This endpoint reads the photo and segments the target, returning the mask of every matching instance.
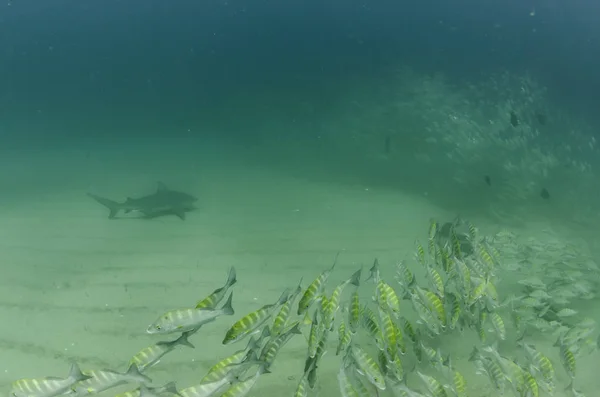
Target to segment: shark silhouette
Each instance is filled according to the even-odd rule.
[[[129,213],[134,212],[141,213],[144,218],[154,218],[166,215],[175,215],[185,221],[185,213],[195,209],[194,203],[198,200],[196,197],[187,193],[170,190],[164,183],[159,182],[158,187],[155,193],[137,198],[128,197],[125,201],[121,203],[90,193],[87,194],[101,204],[107,207],[110,211],[108,218],[112,219],[116,218],[119,212]]]

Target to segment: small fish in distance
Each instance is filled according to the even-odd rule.
[[[384,153],[387,155],[391,154],[392,148],[391,136],[387,135],[385,138],[384,143]]]
[[[545,114],[541,112],[537,112],[535,115],[535,117],[539,124],[543,126],[544,125],[546,125],[547,119],[546,115]]]
[[[514,111],[511,111],[510,114],[510,122],[513,127],[516,127],[520,125],[520,123],[519,119],[517,115]]]

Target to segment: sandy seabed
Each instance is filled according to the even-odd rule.
[[[109,150],[57,153],[24,153],[3,158],[1,182],[7,192],[2,201],[0,231],[0,393],[8,393],[11,382],[22,377],[65,376],[71,359],[77,361],[82,368],[111,368],[124,371],[132,355],[159,340],[172,338],[145,335],[145,328],[163,311],[190,306],[224,283],[230,265],[235,267],[239,278],[232,298],[236,315],[217,319],[191,338],[196,349],[179,348],[146,373],[158,384],[174,379],[180,389],[196,384],[213,363],[244,346],[245,342],[223,347],[221,341],[228,327],[243,315],[277,299],[284,288],[294,288],[302,277],[305,285],[331,264],[337,251],[342,251],[329,284],[330,289],[362,265],[366,271],[376,256],[381,260],[383,277],[393,280],[396,260],[412,257],[416,238],[425,238],[430,217],[449,221],[456,215],[431,205],[426,199],[362,184],[340,184],[317,182],[310,178],[292,177],[272,166],[247,163],[234,152],[208,148],[204,151],[183,150],[176,156],[164,155],[164,147],[140,150],[134,154]],[[182,221],[173,216],[149,220],[133,219],[109,220],[105,209],[84,195],[88,190],[117,200],[152,192],[157,181],[199,196],[199,208]],[[262,376],[251,396],[291,396],[301,376],[307,347],[303,337],[296,337],[284,348],[269,374]],[[486,379],[474,374],[474,367],[465,360],[473,345],[473,334],[444,339],[451,351],[456,352],[455,362],[470,382],[483,385],[472,396],[492,396]],[[336,375],[340,360],[334,354],[337,337],[332,335],[332,346],[320,369],[319,396],[338,396]],[[600,387],[594,364],[600,356],[596,353],[578,361],[578,388],[592,396]],[[569,395],[562,390],[568,381],[557,356],[551,356],[560,381],[555,396]],[[585,315],[600,320],[600,309],[590,304]],[[498,225],[478,223],[482,231],[496,233]],[[413,374],[408,384],[422,386]],[[540,343],[550,346],[553,341],[540,337]],[[110,395],[128,388],[120,388],[102,394]]]

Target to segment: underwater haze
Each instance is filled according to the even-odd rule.
[[[599,396],[600,294],[600,116],[600,9],[593,1],[424,1],[114,0],[5,0],[0,6],[0,382],[0,394],[12,397],[155,396],[208,397],[400,396],[404,397]]]

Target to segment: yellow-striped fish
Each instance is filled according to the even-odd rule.
[[[352,342],[353,334],[350,330],[341,330],[337,332],[339,333],[338,337],[338,345],[336,351],[336,355],[338,355],[343,351],[347,350],[348,346],[350,346],[351,342]]]
[[[442,328],[442,324],[437,318],[435,313],[425,305],[417,295],[412,295],[411,300],[413,304],[413,308],[421,320],[421,321],[433,334],[438,335],[441,333]]]
[[[565,370],[569,376],[573,379],[575,376],[576,368],[576,364],[575,357],[573,353],[569,347],[561,343],[560,350],[560,355],[561,361]]]
[[[373,279],[376,285],[374,300],[379,304],[380,308],[387,310],[388,308],[393,311],[396,316],[399,314],[399,300],[394,289],[381,278],[378,260],[376,259],[370,271],[370,275],[368,280]]]
[[[311,358],[310,354],[305,360],[304,373],[307,378],[309,386],[312,390],[315,387],[317,378],[316,374],[319,363],[326,351],[326,346],[328,339],[329,332],[327,330],[323,330],[318,343],[315,354]]]
[[[233,365],[240,364],[247,361],[250,357],[261,349],[262,341],[270,336],[269,327],[265,326],[260,336],[256,339],[251,337],[246,347],[221,360],[210,368],[205,376],[201,379],[201,383],[210,383],[222,379],[231,371]]]
[[[376,286],[376,295],[375,299],[381,308],[385,310],[390,309],[396,317],[398,316],[400,311],[400,306],[399,299],[395,291],[391,286],[381,279],[378,279]]]
[[[298,384],[298,385],[293,396],[294,397],[308,397],[308,392],[309,388],[308,381],[306,376],[303,376]]]
[[[447,294],[446,302],[450,308],[449,319],[448,324],[449,322],[450,329],[455,329],[456,326],[460,318],[462,311],[460,304],[460,300],[458,296],[451,292]]]
[[[243,381],[234,384],[220,397],[243,397],[247,395],[254,386],[260,376],[264,373],[269,373],[265,366],[261,366],[254,375]]]
[[[419,371],[416,371],[418,375],[422,380],[432,397],[446,397],[447,393],[441,383],[434,378],[430,376],[424,374]]]
[[[376,345],[383,350],[385,347],[383,334],[376,317],[372,310],[366,306],[362,311],[362,319],[361,323],[363,327],[375,341]]]
[[[298,307],[297,314],[300,315],[304,314],[308,309],[318,298],[322,293],[325,284],[331,272],[336,265],[339,252],[336,255],[333,265],[328,269],[322,272],[309,286],[304,293],[299,302]]]
[[[266,305],[255,311],[245,316],[239,320],[228,330],[222,343],[226,345],[240,340],[253,333],[267,321],[277,309],[289,299],[289,293],[286,289],[276,303]]]
[[[168,312],[162,315],[152,324],[147,329],[147,334],[166,334],[176,332],[184,332],[197,330],[203,325],[213,321],[218,317],[222,315],[233,315],[234,311],[232,305],[232,292],[226,303],[219,309],[214,310],[206,309],[181,309]]]
[[[349,312],[349,326],[350,330],[354,333],[356,332],[360,323],[361,310],[360,305],[360,301],[358,291],[358,289],[355,289],[351,296]]]
[[[391,317],[387,311],[379,307],[379,316],[383,334],[385,344],[388,355],[389,360],[393,360],[396,358],[398,349],[397,340],[396,326]]]
[[[356,287],[358,287],[360,283],[360,278],[362,269],[359,269],[348,279],[344,281],[337,286],[332,293],[331,297],[328,299],[323,299],[324,305],[322,309],[323,319],[324,325],[327,329],[332,330],[336,312],[339,308],[339,304],[341,295],[344,289],[348,284],[352,284]]]
[[[491,316],[491,321],[495,331],[497,335],[501,340],[505,340],[506,338],[506,330],[503,319],[501,317],[497,312],[492,312],[490,316]]]
[[[453,377],[454,391],[457,396],[458,397],[467,397],[467,388],[466,381],[463,375],[459,372],[458,371],[454,371],[453,373]]]
[[[447,320],[444,306],[441,300],[436,294],[429,290],[423,289],[417,286],[416,285],[415,290],[423,303],[427,308],[437,315],[438,319],[443,326],[445,326]]]
[[[392,361],[387,361],[386,366],[387,366],[388,370],[388,377],[393,379],[395,383],[396,382],[402,382],[405,378],[404,366],[399,356],[398,356]]]
[[[434,268],[430,266],[427,267],[428,277],[431,285],[435,292],[440,298],[444,298],[445,291],[444,282],[441,276],[438,271]]]
[[[299,284],[296,289],[289,298],[281,307],[273,322],[271,329],[271,334],[276,336],[281,334],[286,326],[290,313],[291,306],[301,291],[301,285]],[[302,281],[300,279],[300,284]]]
[[[73,363],[70,370],[69,375],[65,378],[50,377],[37,379],[21,379],[16,381],[12,384],[12,388],[10,392],[10,396],[15,397],[52,397],[64,394],[72,388],[72,386],[78,382],[85,381],[91,377],[83,374],[76,363]]]
[[[217,306],[222,300],[225,296],[230,288],[237,282],[235,269],[232,266],[229,272],[228,278],[224,286],[219,288],[215,290],[208,296],[197,303],[196,309],[209,309],[214,310]]]
[[[528,393],[524,395],[534,397],[539,397],[539,386],[536,379],[535,378],[529,371],[524,371],[525,381],[525,387]]]
[[[287,330],[275,338],[268,341],[263,348],[260,355],[259,360],[265,367],[268,370],[273,363],[277,355],[283,346],[293,337],[298,334],[302,334],[299,327],[300,323],[297,321]]]
[[[426,266],[427,264],[425,255],[425,251],[423,247],[419,241],[415,241],[416,248],[416,252],[415,256],[417,260],[422,266]]]
[[[416,279],[414,273],[408,269],[407,264],[403,261],[401,261],[397,264],[396,279],[401,288],[400,295],[404,296],[409,294],[409,290],[415,285]]]
[[[142,372],[148,368],[158,363],[163,356],[172,351],[179,345],[187,346],[194,349],[194,345],[188,341],[188,337],[195,332],[193,331],[183,332],[179,338],[171,341],[161,341],[151,346],[145,348],[133,356],[130,361],[130,365],[133,364],[137,365],[138,369]]]
[[[359,397],[358,393],[355,389],[351,382],[350,382],[346,373],[345,365],[341,365],[337,378],[340,391],[342,397]]]
[[[214,381],[205,382],[180,390],[178,395],[181,397],[207,397],[212,396],[224,391],[233,382],[237,380],[237,377],[241,374],[236,370],[231,370],[227,369],[224,376]],[[235,364],[232,368],[239,368],[239,364]]]
[[[555,371],[553,365],[550,360],[533,346],[526,343],[522,344],[525,349],[525,351],[529,357],[532,362],[534,368],[540,371],[546,383],[553,387],[554,382],[555,378]]]
[[[308,353],[310,358],[314,358],[317,352],[318,347],[321,336],[324,330],[323,327],[319,321],[318,316],[319,311],[315,310],[314,312],[308,339]]]
[[[159,397],[165,393],[171,393],[169,394],[179,395],[179,392],[176,387],[175,382],[170,382],[162,386],[156,387],[149,387],[142,385],[134,390],[118,394],[114,397]]]
[[[381,390],[386,390],[385,378],[378,364],[364,351],[359,347],[355,345],[350,345],[350,353],[353,358],[359,372],[365,376],[375,387]]]
[[[83,371],[83,374],[89,376],[89,379],[84,380],[77,383],[72,387],[72,393],[69,393],[70,396],[85,396],[98,393],[126,383],[151,384],[151,379],[140,373],[136,365],[132,364],[126,372],[122,373],[107,369],[101,370],[95,370]]]

